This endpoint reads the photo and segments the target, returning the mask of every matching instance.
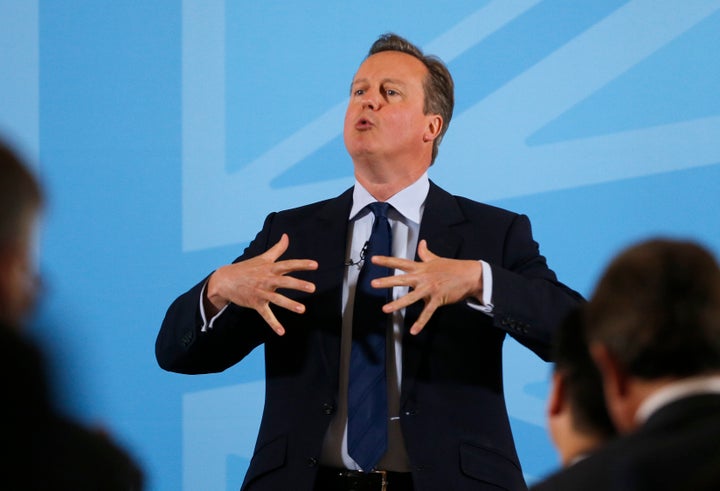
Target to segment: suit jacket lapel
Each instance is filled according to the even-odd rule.
[[[436,185],[431,180],[419,233],[419,240],[427,240],[429,250],[439,256],[452,258],[457,256],[458,250],[462,242],[462,236],[453,230],[453,226],[464,221],[465,218],[454,197]],[[404,404],[415,382],[418,369],[431,332],[428,326],[416,336],[409,334],[409,329],[418,317],[425,304],[421,301],[409,306],[406,310],[403,335],[403,363],[401,405]],[[416,252],[415,261],[419,260]]]
[[[313,235],[307,239],[316,244],[320,243],[319,267],[316,278],[316,292],[328,292],[327,297],[331,304],[321,307],[332,313],[333,319],[323,331],[325,334],[319,337],[321,357],[330,382],[330,387],[334,390],[338,388],[340,346],[342,319],[342,286],[344,281],[348,218],[352,202],[352,187],[336,198],[328,201],[318,214],[316,223],[317,227],[308,231]]]
[[[462,236],[456,233],[452,227],[457,224],[463,222],[465,218],[454,197],[436,185],[431,180],[419,234],[419,240],[427,239],[429,249],[434,253],[443,257],[455,257],[462,240]]]

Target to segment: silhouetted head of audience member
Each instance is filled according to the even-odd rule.
[[[606,407],[600,374],[590,355],[585,338],[582,308],[578,308],[569,315],[556,332],[553,347],[554,365],[551,390],[547,408],[549,430],[563,465],[567,466],[591,453],[617,433]]]
[[[713,255],[705,248],[694,242],[665,239],[653,239],[629,247],[612,261],[601,278],[587,306],[586,335],[593,356],[603,376],[606,399],[610,413],[619,431],[628,433],[638,426],[637,411],[642,402],[659,388],[673,382],[720,373],[720,269]]]
[[[44,201],[43,191],[36,178],[20,159],[16,153],[0,141],[0,322],[9,327],[20,328],[33,307],[37,289],[37,278],[35,260],[37,226]]]

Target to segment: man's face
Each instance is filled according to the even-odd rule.
[[[428,166],[432,147],[432,137],[428,142],[428,128],[432,121],[437,122],[437,116],[423,114],[425,97],[423,84],[428,72],[423,63],[411,55],[394,51],[386,51],[369,56],[360,66],[353,81],[344,124],[344,139],[347,150],[356,163],[365,158],[401,163],[419,161],[419,165]]]

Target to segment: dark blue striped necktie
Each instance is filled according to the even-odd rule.
[[[371,235],[368,242],[363,265],[359,274],[355,295],[353,320],[348,392],[348,453],[364,471],[371,471],[387,450],[387,431],[388,415],[386,365],[386,344],[390,315],[383,313],[381,307],[389,301],[391,289],[376,289],[369,286],[372,279],[391,275],[391,269],[373,265],[370,259],[373,255],[391,256],[391,228],[387,218],[387,213],[390,205],[386,203],[376,202],[368,205],[375,217]]]

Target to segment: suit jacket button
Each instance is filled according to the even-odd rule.
[[[323,406],[323,410],[324,414],[328,415],[332,415],[334,412],[335,408],[333,404],[328,403],[324,403]]]
[[[310,467],[314,467],[318,465],[318,459],[317,459],[313,457],[307,459],[307,466]]]

